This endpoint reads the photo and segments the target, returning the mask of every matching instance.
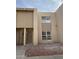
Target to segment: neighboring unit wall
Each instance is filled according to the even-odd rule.
[[[39,39],[39,43],[52,43],[55,42],[57,40],[57,33],[56,33],[56,20],[55,20],[55,14],[51,12],[40,12],[38,13],[38,21],[39,23],[38,23],[38,39]],[[42,29],[43,29],[43,31],[45,30],[43,29],[44,27],[42,28],[42,18],[41,18],[42,16],[50,16],[51,24],[47,26],[46,27],[48,28],[48,30],[51,30],[51,37],[52,39],[51,40],[42,40]],[[52,27],[50,28],[50,26]],[[50,29],[49,28],[50,28]]]
[[[56,12],[56,18],[57,22],[56,20],[57,24],[57,37],[59,38],[57,38],[59,42],[62,42],[63,44],[63,3]]]

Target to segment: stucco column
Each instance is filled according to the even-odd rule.
[[[26,28],[24,28],[24,45],[26,45]]]
[[[51,24],[52,28],[52,31],[51,29],[52,35],[52,40],[53,42],[57,42],[58,41],[57,38],[57,31],[56,24],[56,20],[55,13],[53,13],[52,16],[52,24],[51,22],[52,26]]]
[[[38,45],[38,24],[37,13],[37,9],[34,9],[34,13],[33,16],[34,14],[33,23],[33,45]]]

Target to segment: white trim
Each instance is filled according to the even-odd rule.
[[[51,23],[51,21],[49,20],[42,20],[42,23]]]

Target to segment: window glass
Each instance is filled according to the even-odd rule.
[[[47,32],[47,35],[50,35],[50,32]]]
[[[46,40],[46,36],[42,36],[42,40]]]
[[[51,40],[51,33],[49,32],[42,32],[42,40]]]
[[[42,35],[46,35],[46,32],[42,32]]]
[[[42,16],[42,20],[49,20],[50,18],[50,16]]]
[[[47,36],[47,39],[50,40],[51,38],[51,36]]]

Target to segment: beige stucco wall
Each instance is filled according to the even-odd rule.
[[[39,43],[52,43],[56,41],[57,39],[56,26],[55,14],[51,12],[39,12],[38,15],[38,23],[39,21],[38,26],[38,35]],[[51,24],[50,23],[51,29],[50,27],[51,33],[52,39],[50,40],[42,40],[42,21],[41,16],[50,16]],[[49,26],[47,26],[48,27],[49,29]],[[44,29],[43,28],[43,30],[44,30]]]
[[[25,8],[18,8],[16,11],[16,28],[24,28],[24,46],[25,44],[26,46],[25,42],[28,41],[26,39],[27,35],[26,37],[27,29],[25,28],[33,28],[33,43],[32,41],[33,45],[38,45],[38,24],[37,13],[37,9],[33,9]]]
[[[38,45],[38,16],[37,9],[34,9],[33,20],[33,45]]]
[[[57,11],[53,13],[54,12],[37,12],[37,9],[35,9],[32,11],[25,11],[27,10],[21,11],[17,11],[16,14],[16,27],[19,28],[26,28],[24,29],[29,28],[33,28],[33,45],[38,45],[38,43],[48,43],[59,42],[63,42],[63,6],[61,6]],[[51,23],[51,24],[47,26],[49,28],[51,29],[48,29],[49,32],[51,30],[51,35],[52,39],[50,40],[42,40],[42,20],[41,16],[50,16],[51,18],[50,17]],[[44,28],[43,30],[45,30]],[[51,25],[51,28],[50,27]],[[26,35],[26,34],[25,33],[25,35]],[[25,38],[26,38],[26,37],[25,36]]]
[[[19,28],[32,28],[33,26],[33,12],[31,11],[16,11],[16,27]]]
[[[56,16],[57,28],[57,37],[58,41],[63,43],[63,6],[62,4],[56,12]]]
[[[52,32],[52,38],[53,42],[57,42],[57,31],[56,24],[56,20],[55,13],[52,13],[51,17],[52,16],[51,20],[52,19],[51,23],[52,21],[51,31],[52,29],[51,34]]]
[[[46,31],[51,32],[51,24],[49,22],[48,24],[44,23],[40,25],[42,26],[42,31],[45,32]]]

